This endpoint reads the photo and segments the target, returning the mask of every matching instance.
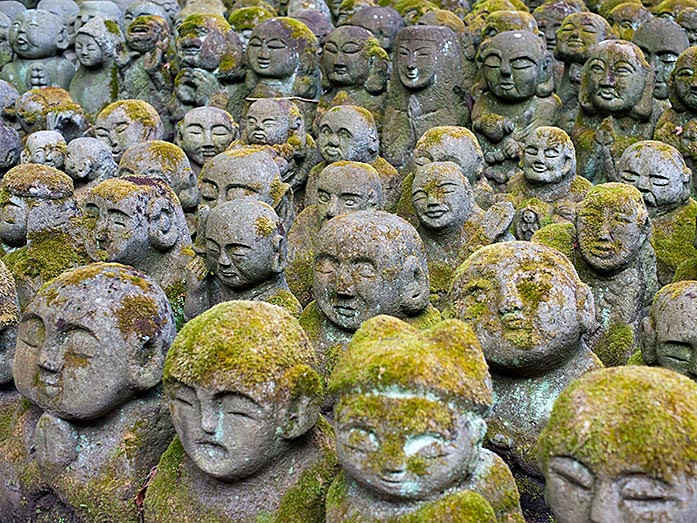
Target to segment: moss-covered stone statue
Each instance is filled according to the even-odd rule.
[[[318,164],[310,171],[306,185],[305,206],[317,204],[317,185],[319,173],[326,167],[334,162],[345,161],[368,163],[377,171],[381,179],[383,195],[386,209],[391,209],[396,206],[401,189],[401,177],[395,168],[379,155],[380,143],[377,127],[371,113],[362,107],[347,105],[340,105],[327,110],[320,123],[317,142],[319,151],[324,161]]]
[[[24,164],[32,163],[46,165],[61,170],[63,170],[67,148],[66,142],[62,134],[56,131],[38,131],[29,135],[26,140],[24,148],[20,156],[21,163]]]
[[[529,224],[534,222],[531,218],[524,216],[527,211],[537,214],[535,221],[539,225],[555,222],[575,222],[578,203],[583,199],[592,186],[589,181],[576,175],[576,159],[574,146],[568,134],[558,127],[541,126],[532,131],[525,142],[521,156],[522,172],[517,173],[509,182],[507,194],[500,195],[500,199],[512,202],[516,208],[518,220]],[[515,227],[514,232],[518,240],[529,240],[536,229]]]
[[[690,45],[693,46],[697,44],[697,7],[687,7],[678,14],[675,20],[686,32]]]
[[[479,49],[479,58],[488,90],[477,99],[472,110],[472,126],[483,150],[486,163],[485,175],[498,190],[505,190],[508,181],[514,174],[520,158],[522,144],[533,129],[543,125],[554,125],[561,109],[561,103],[558,97],[552,93],[554,83],[552,73],[551,56],[545,49],[545,45],[539,36],[527,31],[506,31],[488,39]]]
[[[383,156],[398,169],[410,164],[414,145],[421,135],[430,128],[444,125],[467,126],[470,120],[469,108],[466,103],[466,94],[464,90],[463,57],[458,37],[450,28],[443,26],[412,26],[401,29],[395,42],[394,66],[389,84],[383,124],[382,143]]]
[[[4,264],[0,261],[0,443],[6,439],[11,433],[13,426],[14,413],[21,398],[14,385],[13,374],[13,365],[15,353],[17,325],[19,321],[19,309],[14,280],[11,273],[7,270]]]
[[[175,143],[184,150],[190,161],[194,173],[198,175],[204,163],[211,158],[224,151],[239,135],[239,128],[230,114],[224,110],[213,107],[198,107],[187,112],[177,125]]]
[[[117,24],[112,21],[97,17],[81,27],[75,38],[75,50],[79,63],[77,70],[70,83],[69,90],[71,97],[82,106],[86,113],[92,117],[96,116],[104,107],[118,99],[119,89],[118,61],[125,44],[124,38]]]
[[[135,100],[120,100],[109,105],[99,113],[95,121],[95,133],[96,137],[106,143],[111,149],[114,160],[118,162],[127,148],[138,143],[149,140],[161,140],[164,136],[164,129],[162,121],[156,109],[146,101]]]
[[[55,86],[67,89],[76,70],[74,65],[62,53],[69,47],[69,38],[66,25],[60,16],[40,9],[28,9],[15,16],[10,31],[9,40],[15,55],[13,59],[2,68],[0,78],[12,83],[21,94],[33,88],[48,86]]]
[[[638,46],[630,42],[607,40],[595,46],[582,69],[579,96],[580,109],[572,134],[577,156],[578,174],[597,184],[618,180],[617,163],[625,149],[634,142],[652,138],[660,112],[657,102],[653,97],[655,73]]]
[[[0,174],[4,175],[7,171],[19,163],[22,147],[20,137],[18,132],[3,121],[0,121],[0,146],[4,152],[4,153],[0,155]]]
[[[18,328],[14,373],[17,389],[29,400],[21,402],[12,436],[2,443],[1,469],[4,480],[0,486],[0,513],[7,522],[98,522],[131,523],[138,520],[139,512],[135,499],[149,473],[171,440],[173,431],[160,386],[166,353],[175,335],[172,313],[164,293],[151,279],[130,267],[102,263],[85,266],[65,273],[44,288],[31,303]]]
[[[109,146],[99,139],[87,137],[73,139],[68,145],[64,165],[64,172],[72,178],[76,197],[79,202],[88,190],[103,181],[117,176],[118,165],[114,160]]]
[[[607,19],[611,26],[613,31],[620,39],[625,40],[632,41],[633,35],[640,25],[652,18],[652,13],[640,3],[635,3],[631,1],[624,1],[611,9],[607,15]]]
[[[592,372],[578,380],[563,392],[555,404],[550,421],[539,440],[539,453],[546,479],[546,497],[558,523],[583,523],[595,521],[644,521],[674,523],[689,523],[697,509],[697,456],[694,441],[697,436],[697,385],[684,376],[662,369],[631,366]]]
[[[147,523],[195,521],[201,523],[245,522],[284,522],[325,523],[325,495],[337,471],[331,427],[318,415],[324,386],[316,370],[318,363],[316,353],[296,319],[284,309],[264,302],[232,301],[218,305],[188,323],[176,339],[167,357],[164,376],[165,388],[177,436],[164,454],[146,492],[145,519]]]
[[[491,451],[482,448],[486,427],[486,418],[493,402],[491,379],[477,338],[470,327],[457,320],[446,320],[422,332],[398,319],[381,315],[366,321],[356,333],[331,376],[328,389],[337,398],[334,409],[338,457],[343,470],[333,483],[327,499],[327,523],[458,521],[472,516],[464,494],[470,490],[486,498],[495,512],[495,521],[503,523],[523,522],[517,491],[512,475],[503,460]]]
[[[609,183],[593,187],[579,205],[575,224],[553,224],[539,230],[533,237],[533,241],[549,245],[566,254],[573,262],[582,280],[590,286],[595,298],[597,328],[585,339],[606,366],[623,365],[638,346],[638,328],[642,317],[646,315],[657,289],[656,266],[656,257],[650,241],[650,219],[640,192],[635,187],[622,183]]]
[[[389,57],[369,30],[351,25],[337,28],[328,37],[323,50],[321,62],[324,84],[324,92],[320,98],[314,126],[317,131],[321,120],[328,108],[338,105],[353,105],[360,106],[370,111],[378,127],[378,131],[381,132],[387,86]]]
[[[61,88],[48,86],[29,90],[17,98],[15,105],[14,117],[19,125],[17,129],[23,137],[40,130],[54,130],[62,133],[67,142],[79,137],[85,136],[90,130],[90,122],[79,104],[75,103],[66,90]]]
[[[572,2],[568,2],[564,0],[550,0],[543,3],[531,12],[536,21],[538,29],[544,36],[548,50],[554,51],[557,45],[557,37],[556,32],[561,26],[566,17],[574,13],[578,12],[578,8]],[[559,88],[564,70],[564,63],[560,59],[555,57],[552,62],[555,87]]]
[[[321,77],[318,60],[318,40],[304,23],[288,17],[279,17],[265,20],[253,29],[246,52],[248,66],[246,83],[250,91],[250,98],[292,98],[302,112],[307,123],[314,122],[315,106],[321,94]]]
[[[557,31],[556,40],[556,47],[554,47],[554,56],[564,64],[564,71],[560,82],[557,87],[556,91],[562,103],[562,109],[556,124],[571,135],[580,108],[578,96],[581,80],[581,70],[596,45],[602,41],[613,38],[612,29],[608,21],[598,14],[587,12],[580,12],[571,14],[565,18]]]
[[[231,27],[239,36],[245,50],[254,27],[265,20],[276,16],[276,13],[272,6],[250,5],[248,6],[238,7],[230,11],[227,20]]]
[[[297,217],[288,234],[288,268],[286,272],[289,287],[305,307],[312,301],[313,271],[315,248],[320,228],[332,218],[341,214],[368,209],[383,210],[383,197],[381,180],[376,170],[367,163],[338,161],[328,165],[319,174],[317,185],[318,196],[317,203],[306,208]]]
[[[351,25],[362,27],[369,30],[377,38],[379,46],[391,55],[392,54],[394,42],[399,32],[405,25],[404,21],[398,11],[391,7],[387,6],[369,6],[356,11],[351,18]]]
[[[603,367],[584,342],[585,334],[593,328],[596,319],[592,292],[578,277],[571,263],[554,249],[526,242],[506,242],[485,247],[476,252],[458,268],[449,298],[449,312],[455,317],[471,324],[480,342],[491,371],[495,398],[492,413],[488,420],[487,445],[505,458],[517,480],[525,516],[541,522],[548,511],[542,499],[542,472],[537,466],[535,452],[537,438],[548,421],[554,400],[571,381],[589,370]]]
[[[316,300],[306,307],[301,318],[301,323],[323,358],[322,364],[325,374],[329,373],[353,334],[363,321],[380,314],[386,314],[403,319],[418,328],[427,328],[440,320],[440,313],[429,304],[429,287],[428,266],[424,246],[416,230],[407,222],[392,214],[383,211],[365,210],[340,215],[327,222],[320,231],[315,246],[313,294]]]
[[[227,202],[215,207],[209,214],[206,225],[205,252],[203,256],[198,256],[188,265],[187,290],[185,309],[185,318],[190,320],[221,302],[236,300],[264,301],[284,307],[295,316],[299,318],[303,307],[290,291],[284,276],[287,259],[287,246],[284,228],[276,213],[268,204],[251,199],[240,199]]]
[[[633,144],[625,150],[619,164],[619,173],[621,181],[634,186],[641,192],[651,219],[653,232],[651,240],[656,254],[658,283],[662,286],[671,282],[679,265],[697,256],[697,250],[693,245],[695,238],[695,220],[697,216],[697,203],[690,196],[692,181],[691,173],[678,150],[663,142],[647,140]]]

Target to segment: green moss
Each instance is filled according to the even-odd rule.
[[[573,263],[575,257],[574,253],[576,240],[576,229],[574,225],[570,223],[554,223],[546,226],[540,229],[533,234],[531,241],[535,243],[546,245],[555,249],[563,254]]]
[[[673,274],[679,265],[690,259],[697,258],[697,250],[693,245],[695,238],[695,220],[697,216],[697,202],[690,198],[687,204],[663,216],[659,216],[652,219],[653,231],[651,242],[656,253],[659,275],[663,272]]]
[[[214,30],[224,34],[231,30],[231,26],[222,16],[213,14],[191,14],[184,19],[178,29],[179,37],[197,37],[201,33],[201,29],[209,31]]]
[[[299,318],[302,313],[302,306],[296,297],[290,292],[282,289],[273,296],[265,301],[272,304],[283,308],[292,314],[294,317]]]
[[[181,329],[186,322],[184,311],[184,307],[186,296],[186,284],[183,279],[168,286],[164,289],[173,313],[175,321],[175,325],[177,332]]]
[[[139,337],[147,339],[154,339],[160,331],[161,327],[158,311],[158,307],[154,300],[145,296],[125,296],[121,302],[121,307],[114,312],[119,324],[119,329],[125,338],[132,333],[136,333]]]
[[[257,236],[267,238],[273,234],[277,231],[276,223],[275,223],[269,218],[265,216],[260,216],[254,221],[256,234]]]
[[[118,25],[115,21],[106,19],[104,21],[104,25],[108,32],[112,34],[117,36],[121,36],[121,31]]]
[[[234,10],[228,17],[228,22],[235,31],[239,32],[246,29],[252,29],[261,22],[274,16],[272,12],[259,6],[249,6]]]
[[[107,200],[119,202],[133,195],[138,195],[141,190],[141,186],[127,180],[119,178],[114,178],[105,181],[92,188],[91,193],[93,195]]]
[[[72,196],[74,191],[72,179],[61,171],[50,166],[39,164],[21,164],[9,170],[2,179],[2,184],[4,189],[15,195],[28,198],[51,199],[60,199]]]
[[[105,119],[118,110],[122,110],[132,121],[141,122],[144,126],[154,128],[161,125],[161,120],[157,112],[154,108],[145,102],[140,100],[122,100],[113,103],[104,108],[98,116],[99,121]]]
[[[426,504],[414,512],[397,519],[398,523],[430,523],[438,521],[450,521],[460,523],[493,523],[498,522],[490,503],[479,494],[469,491],[461,491],[439,499],[437,501]]]
[[[633,351],[635,345],[633,329],[629,325],[612,323],[609,327],[606,332],[601,335],[594,349],[594,352],[606,367],[616,366],[625,364],[628,357]]]
[[[273,206],[276,207],[289,190],[289,185],[281,181],[280,178],[274,178],[271,182],[269,193],[273,201]]]
[[[646,363],[644,362],[642,354],[640,350],[636,350],[632,355],[627,361],[626,365],[631,366],[639,366],[646,365]]]
[[[40,277],[45,284],[58,276],[66,270],[83,265],[89,262],[89,258],[82,248],[74,245],[72,237],[65,233],[51,229],[37,233],[30,234],[28,239],[30,244],[7,255],[3,261],[16,278],[27,277]]]

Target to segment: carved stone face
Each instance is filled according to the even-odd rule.
[[[281,104],[272,99],[255,101],[248,109],[246,121],[246,130],[247,138],[250,144],[267,145],[279,145],[287,142],[291,130],[290,123],[291,115],[285,110]]]
[[[219,109],[208,107],[191,109],[185,116],[181,125],[178,144],[186,153],[193,162],[199,165],[203,165],[209,159],[224,151],[237,136],[237,131],[230,116]]]
[[[565,18],[556,35],[557,39],[555,54],[560,59],[567,62],[583,63],[590,55],[592,48],[607,37],[607,32],[608,24],[598,15],[587,13],[575,13]]]
[[[678,24],[685,30],[691,47],[697,44],[697,8],[689,7],[682,10],[678,16],[677,19]]]
[[[365,489],[380,497],[403,501],[424,499],[439,494],[470,474],[477,462],[486,425],[480,417],[431,398],[406,393],[397,397],[379,394],[354,394],[341,398],[336,414],[337,456],[345,472]],[[423,418],[409,414],[415,407],[432,421],[424,428]]]
[[[337,165],[336,163],[324,168],[319,175],[317,187],[317,210],[320,226],[322,226],[333,217],[350,212],[378,207],[379,197],[381,193],[380,181],[373,169],[372,173],[364,164]]]
[[[423,227],[434,230],[449,229],[455,230],[461,227],[473,208],[472,193],[465,188],[466,181],[457,165],[451,162],[437,162],[418,167],[415,172],[412,189],[412,202],[419,221]]]
[[[318,143],[319,150],[323,158],[330,163],[342,160],[364,162],[368,163],[373,161],[377,152],[377,129],[371,125],[360,112],[348,106],[340,106],[328,111],[322,119],[319,130]]]
[[[686,201],[689,195],[691,177],[679,151],[668,145],[661,142],[651,141],[641,141],[625,150],[619,163],[619,168],[621,181],[634,186],[640,191],[650,213],[654,214],[665,209],[669,210]]]
[[[541,52],[540,43],[533,40],[537,38],[531,33],[527,36],[518,31],[501,33],[490,39],[482,55],[482,69],[484,77],[492,93],[497,97],[505,101],[513,102],[526,100],[534,96],[541,78],[540,71],[543,58]]]
[[[418,33],[410,33],[406,36],[401,36],[398,40],[395,58],[396,62],[395,67],[398,72],[400,81],[407,89],[416,90],[422,89],[432,84],[438,70],[438,55],[440,51],[440,44],[433,39],[429,39],[425,30]]]
[[[644,231],[646,216],[641,214],[639,204],[625,195],[616,196],[604,195],[589,196],[579,205],[576,224],[580,251],[583,258],[589,265],[597,270],[615,272],[625,267],[637,257],[646,235]]]
[[[75,38],[75,52],[81,65],[87,68],[95,68],[101,66],[104,62],[104,57],[101,48],[97,42],[92,36],[82,33]]]
[[[127,148],[148,139],[154,139],[158,137],[150,136],[152,130],[142,122],[131,118],[124,108],[118,107],[105,116],[101,112],[98,116],[95,123],[95,136],[110,146],[114,160],[119,161]]]
[[[65,158],[66,142],[62,135],[56,131],[39,131],[28,136],[24,150],[21,156],[22,163],[34,163],[46,165],[59,169],[63,168]]]
[[[26,10],[17,15],[13,20],[10,30],[9,40],[13,50],[19,57],[29,59],[49,57],[58,54],[58,47],[57,43],[61,29],[65,32],[65,27],[59,17],[46,11],[38,10]],[[67,33],[63,36],[67,38]]]
[[[110,149],[101,141],[95,138],[84,137],[73,140],[68,144],[64,167],[65,172],[74,180],[89,181],[105,173],[110,173],[115,171],[116,165],[112,158]]]
[[[382,48],[389,52],[391,51],[398,32],[404,25],[404,21],[397,11],[389,7],[376,7],[366,7],[356,12],[351,19],[351,24],[368,29],[377,38],[379,43]]]
[[[156,16],[139,16],[128,27],[125,33],[125,39],[127,44],[130,49],[141,53],[145,53],[158,47],[158,41],[169,38],[168,34],[163,34],[163,29],[164,20]]]
[[[279,23],[269,20],[257,26],[253,31],[247,47],[247,59],[249,65],[256,74],[263,77],[286,78],[292,75],[297,69],[299,62],[298,48],[296,43],[287,37],[285,29],[279,31]]]
[[[23,198],[15,195],[11,195],[2,205],[0,209],[0,237],[7,245],[18,247],[26,244],[27,226],[27,201]]]
[[[553,50],[557,43],[556,33],[566,16],[571,13],[568,5],[564,3],[559,2],[544,4],[533,11],[533,15],[537,23],[538,30],[544,34],[548,49]]]
[[[687,36],[680,26],[671,20],[663,19],[656,19],[645,22],[636,32],[632,41],[640,47],[647,61],[654,69],[656,80],[653,98],[664,99],[668,98],[668,80],[674,68],[678,57],[689,45]]]
[[[614,32],[621,39],[631,41],[636,30],[641,24],[651,18],[651,13],[640,4],[627,3],[623,3],[612,10],[608,16],[608,19]]]
[[[482,173],[484,162],[483,154],[474,135],[469,131],[463,128],[452,127],[452,132],[438,133],[439,127],[426,132],[418,142],[414,151],[414,165],[422,166],[434,162],[452,162],[458,165],[463,173],[467,178],[471,185],[476,183]],[[429,138],[438,138],[433,141]]]
[[[352,26],[344,26],[333,31],[329,36],[325,44],[322,59],[323,70],[331,82],[338,85],[362,85],[366,80],[369,74],[370,58],[365,51],[366,42],[372,35],[365,29]]]
[[[549,184],[557,183],[567,176],[571,170],[574,151],[568,135],[561,135],[566,141],[559,140],[560,129],[539,128],[531,132],[525,144],[522,159],[522,168],[525,178],[530,182]]]
[[[677,96],[682,103],[693,112],[697,111],[697,49],[690,48],[681,54],[676,62],[673,77],[673,85]]]

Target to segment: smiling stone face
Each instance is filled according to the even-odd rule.
[[[474,201],[472,192],[468,182],[457,165],[452,162],[435,162],[416,168],[412,189],[412,202],[420,224],[427,229],[438,230],[457,229],[461,227],[474,206]]]

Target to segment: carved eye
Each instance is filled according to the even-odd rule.
[[[336,45],[332,42],[328,42],[325,44],[324,51],[327,53],[337,53],[338,49]]]
[[[378,437],[372,429],[365,427],[353,427],[348,430],[343,439],[343,445],[348,448],[363,453],[374,452],[378,450],[380,446]]]

